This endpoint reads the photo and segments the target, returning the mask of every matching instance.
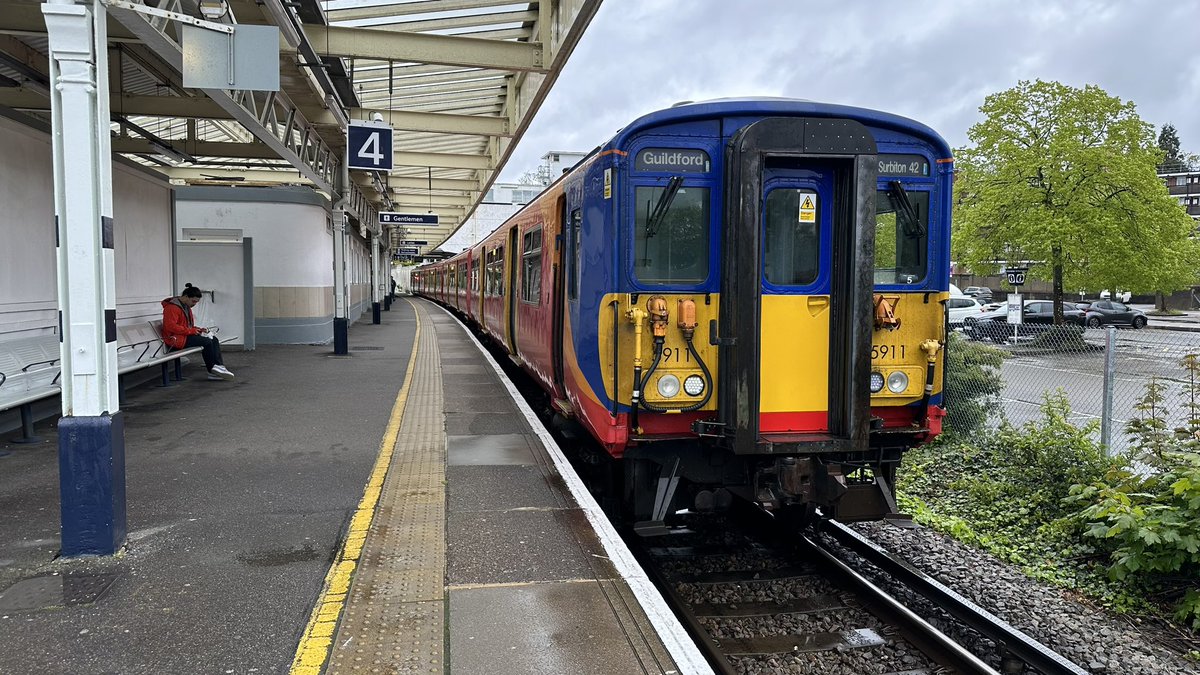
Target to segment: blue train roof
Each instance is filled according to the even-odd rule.
[[[855,119],[867,125],[891,128],[925,138],[946,157],[952,157],[952,151],[944,139],[935,131],[922,123],[897,115],[876,110],[844,105],[823,103],[805,100],[773,97],[731,98],[680,104],[670,108],[653,112],[639,118],[620,130],[606,145],[619,148],[625,144],[628,137],[646,128],[696,119],[707,119],[736,116],[803,115],[817,117],[838,117]]]

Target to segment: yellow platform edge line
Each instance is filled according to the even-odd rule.
[[[377,458],[362,497],[351,520],[344,543],[325,578],[322,591],[315,605],[298,646],[289,673],[293,675],[320,675],[328,659],[335,631],[347,598],[351,580],[374,515],[398,437],[415,368],[421,331],[421,321],[414,303],[406,299],[415,314],[416,327],[405,379],[393,406]]]

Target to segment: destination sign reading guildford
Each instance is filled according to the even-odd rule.
[[[647,148],[638,152],[635,159],[635,171],[654,171],[680,173],[704,173],[710,171],[710,162],[708,154],[704,150],[680,148]]]

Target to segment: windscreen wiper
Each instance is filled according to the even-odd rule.
[[[911,201],[902,185],[899,181],[889,181],[887,193],[890,202],[897,215],[905,236],[910,239],[924,237],[927,232],[925,225],[920,219],[916,205]]]
[[[647,220],[645,234],[647,239],[654,237],[682,184],[683,178],[677,175],[671,177],[652,210]]]

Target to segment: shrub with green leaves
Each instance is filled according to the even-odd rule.
[[[1186,425],[1169,431],[1164,385],[1154,378],[1135,407],[1140,416],[1129,422],[1126,429],[1134,438],[1135,457],[1144,464],[1138,472],[1123,467],[1112,470],[1102,479],[1073,486],[1068,503],[1079,509],[1075,516],[1083,527],[1083,535],[1095,542],[1110,554],[1109,574],[1111,578],[1165,586],[1165,592],[1177,599],[1176,618],[1200,630],[1200,413],[1198,404],[1200,360],[1191,354],[1180,363],[1191,376],[1182,398],[1190,413]]]
[[[965,339],[959,333],[953,332],[948,335],[945,357],[945,380],[943,390],[944,403],[947,411],[946,429],[963,437],[980,430],[988,420],[989,410],[998,406],[998,397],[1003,388],[1000,370],[1003,360],[1009,354],[1003,350]]]
[[[1079,428],[1069,422],[1070,406],[1063,392],[1047,394],[1042,405],[1042,417],[1018,427],[1005,423],[991,433],[950,440],[907,453],[898,480],[899,504],[919,521],[1021,566],[1033,576],[1074,586],[1080,585],[1076,570],[1063,567],[1060,559],[1089,554],[1074,530],[1071,512],[1062,503],[1074,483],[1099,480],[1114,463],[1092,439],[1094,424]]]

